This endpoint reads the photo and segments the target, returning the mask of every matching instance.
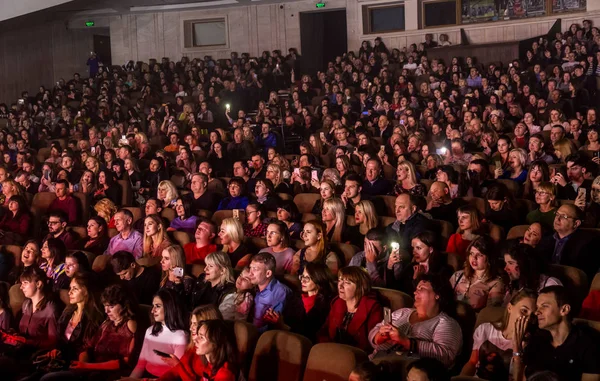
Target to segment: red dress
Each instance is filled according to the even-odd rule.
[[[158,379],[160,381],[174,381],[178,380],[185,381],[208,381],[209,379],[212,381],[236,381],[237,378],[227,362],[218,371],[214,376],[211,375],[212,367],[210,363],[205,364],[202,358],[196,354],[196,348],[194,347],[188,349],[182,357],[179,364],[170,370]]]

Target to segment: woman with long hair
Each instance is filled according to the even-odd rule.
[[[197,165],[195,161],[195,157],[192,152],[191,149],[185,146],[179,146],[179,153],[176,159],[176,165],[177,169],[183,172],[186,178],[189,178],[189,176],[197,171]]]
[[[304,241],[305,247],[296,252],[293,259],[292,274],[302,274],[305,266],[308,262],[320,263],[324,263],[335,275],[341,267],[341,262],[335,253],[328,250],[327,239],[325,228],[322,223],[316,220],[311,220],[305,224],[300,238]]]
[[[56,290],[67,288],[69,280],[65,273],[65,258],[67,249],[63,241],[56,238],[49,238],[42,244],[41,251],[41,262],[39,267],[43,270],[51,281],[53,289]]]
[[[251,256],[249,248],[243,243],[244,235],[243,226],[240,221],[234,218],[227,218],[222,221],[218,235],[223,246],[222,251],[228,254],[234,267],[240,269],[248,265],[249,265]]]
[[[168,236],[163,222],[160,216],[156,214],[145,217],[144,225],[143,246],[143,255],[147,257],[156,258],[160,257],[163,250],[172,244]]]
[[[410,161],[403,160],[398,163],[396,174],[397,176],[397,182],[394,188],[394,195],[400,195],[398,194],[408,193],[415,196],[425,196],[426,192],[424,185],[418,182],[416,176],[416,171],[414,166]]]
[[[90,169],[84,170],[78,183],[73,185],[73,192],[81,192],[87,195],[91,195],[95,193],[96,189],[96,175]]]
[[[343,202],[338,198],[332,198],[324,201],[321,215],[321,219],[325,226],[326,230],[327,238],[329,242],[343,243],[348,241],[346,224],[345,207]]]
[[[193,215],[192,210],[192,205],[189,197],[178,197],[175,206],[176,216],[171,222],[169,227],[166,231],[180,231],[185,232],[191,235],[195,232],[198,220],[198,216]]]
[[[176,201],[179,196],[177,189],[173,183],[168,180],[164,180],[159,183],[157,189],[157,199],[162,202],[162,208],[174,208]]]
[[[106,221],[108,228],[115,228],[114,217],[118,209],[114,202],[107,198],[103,198],[98,201],[93,207],[98,216],[102,218]]]
[[[329,180],[322,180],[319,186],[319,192],[321,197],[316,201],[311,211],[312,214],[320,215],[322,211],[323,205],[325,201],[334,197],[335,195],[336,186],[333,181]]]
[[[266,211],[273,212],[277,210],[277,205],[281,202],[281,198],[275,193],[275,189],[273,183],[267,178],[263,179],[257,179],[255,185],[255,195],[254,200],[250,203],[256,203],[261,204]]]
[[[35,267],[39,267],[39,263],[41,258],[41,254],[39,245],[35,239],[31,239],[26,242],[23,246],[20,257],[19,265],[13,267],[8,276],[9,284],[19,283],[20,279],[20,275],[28,268],[33,266]]]
[[[530,164],[528,176],[524,186],[523,193],[523,198],[528,200],[535,201],[536,191],[541,183],[550,181],[550,171],[548,163],[543,160],[535,160]]]
[[[488,223],[492,223],[501,227],[506,235],[511,228],[519,223],[520,221],[514,196],[508,189],[505,184],[499,183],[493,183],[488,189],[486,196],[486,209],[484,218]]]
[[[566,164],[565,159],[570,155],[577,151],[576,147],[571,140],[566,138],[562,138],[554,143],[553,146],[554,151],[554,155],[558,160],[559,163]]]
[[[98,255],[102,255],[108,247],[110,240],[108,233],[108,228],[107,221],[103,218],[99,216],[94,216],[89,219],[87,223],[87,237],[80,241],[79,247],[83,250]]]
[[[448,241],[446,252],[458,254],[461,258],[466,259],[467,255],[467,249],[471,242],[479,236],[484,229],[485,225],[479,212],[474,206],[468,205],[457,208],[457,216],[459,229],[458,232],[451,235]]]
[[[355,206],[355,210],[354,214],[355,224],[354,226],[348,226],[347,231],[347,236],[349,239],[350,243],[358,247],[362,250],[364,247],[364,239],[368,231],[379,226],[379,219],[373,203],[368,200],[360,200]]]
[[[518,148],[510,150],[508,162],[509,167],[507,170],[497,169],[495,171],[495,178],[500,179],[509,179],[514,181],[521,186],[526,182],[528,172],[526,168],[527,158],[527,153],[525,150]]]
[[[172,289],[182,296],[182,300],[189,300],[189,297],[192,291],[194,280],[191,276],[187,275],[186,267],[185,254],[181,246],[171,244],[164,249],[161,253],[161,257],[160,264],[162,272],[162,277],[160,283],[160,288]]]
[[[287,226],[284,222],[277,220],[273,220],[267,225],[266,232],[266,237],[267,247],[260,250],[259,253],[266,252],[272,255],[276,261],[276,273],[288,273],[292,270],[293,258],[295,251],[290,245],[290,235]]]
[[[24,241],[26,236],[30,234],[29,230],[31,226],[31,215],[24,196],[14,195],[8,199],[8,211],[6,211],[0,221],[0,234],[0,243],[7,245],[12,244],[18,245]]]
[[[473,307],[475,311],[479,311],[487,306],[501,306],[505,292],[505,285],[500,275],[500,270],[497,265],[497,252],[494,241],[489,236],[480,236],[473,241],[467,249],[468,257],[464,265],[464,269],[458,271],[451,277],[450,282],[453,288],[456,299],[465,301]]]
[[[291,200],[282,200],[277,209],[277,220],[283,222],[287,227],[290,239],[299,239],[302,231],[302,224],[300,221],[301,215],[295,203]]]
[[[120,205],[122,201],[122,190],[121,186],[117,181],[114,176],[113,172],[107,169],[105,170],[103,169],[98,172],[97,177],[98,189],[93,193],[93,198],[96,202],[106,197],[116,205]]]
[[[154,378],[159,377],[168,372],[171,367],[164,361],[162,356],[157,353],[158,351],[178,357],[182,357],[185,352],[188,341],[187,325],[185,322],[183,310],[180,305],[180,301],[177,294],[171,290],[167,289],[160,289],[153,298],[152,311],[151,311],[154,322],[146,331],[140,355],[137,364],[131,373],[130,378],[140,378],[146,375]]]
[[[208,255],[205,259],[206,265],[204,271],[195,282],[191,294],[191,307],[194,308],[203,305],[210,304],[216,306],[222,315],[227,320],[233,320],[235,314],[234,295],[236,290],[234,272],[228,255],[223,252],[215,252]]]

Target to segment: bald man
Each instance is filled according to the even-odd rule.
[[[434,219],[447,221],[453,224],[455,230],[457,227],[457,209],[467,203],[460,198],[452,199],[450,194],[450,190],[447,183],[437,181],[432,184],[428,193],[426,212],[430,214]]]

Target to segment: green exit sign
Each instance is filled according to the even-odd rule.
[[[324,8],[326,4],[323,2],[320,2],[316,3],[316,8]]]
[[[91,27],[95,26],[95,22],[93,21],[86,21],[85,24],[86,27]]]

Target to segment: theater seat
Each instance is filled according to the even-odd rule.
[[[65,306],[67,306],[70,304],[69,295],[69,290],[63,289],[62,288],[59,292],[59,295],[60,299]]]
[[[293,200],[296,205],[297,205],[299,212],[303,214],[307,213],[311,213],[313,207],[316,202],[320,197],[320,194],[314,193],[300,193],[295,196]]]
[[[21,263],[21,258],[20,258],[22,250],[22,246],[12,245],[5,245],[4,247],[3,245],[3,250],[7,253],[13,256],[14,261],[14,265],[17,266]]]
[[[352,370],[359,364],[368,360],[367,354],[363,351],[357,348],[347,345],[332,343],[323,343],[314,345],[309,354],[305,371],[303,381],[319,381],[323,380],[330,381],[347,381]]]
[[[192,241],[191,240],[189,233],[181,231],[173,231],[173,237],[176,242],[182,247],[186,244]]]
[[[16,317],[21,310],[22,305],[26,298],[20,288],[20,283],[17,283],[10,288],[9,291],[10,306],[14,317]]]
[[[500,321],[503,317],[505,313],[506,309],[503,307],[485,307],[478,313],[476,322],[474,327],[476,328],[480,325],[484,323],[492,323]]]
[[[353,245],[345,243],[329,243],[330,249],[336,253],[339,257],[344,259],[344,264],[347,265],[355,254],[361,249]]]
[[[248,322],[237,320],[234,323],[234,330],[241,363],[241,369],[244,375],[248,375],[254,352],[259,335],[255,326]]]
[[[209,210],[199,209],[197,215],[198,213],[198,216],[206,218],[211,219],[211,218],[213,214],[214,213]]]
[[[144,304],[139,304],[139,308],[141,313],[143,316],[148,318],[150,322],[150,324],[154,324],[154,318],[152,312],[152,306]]]
[[[305,223],[312,220],[320,220],[319,216],[316,215],[312,213],[302,213],[302,217],[301,220],[304,224]]]
[[[600,288],[600,273],[597,273],[594,277],[591,283],[590,289],[593,290],[599,290]]]
[[[444,250],[446,249],[448,241],[450,237],[454,232],[454,228],[452,224],[448,221],[442,220],[433,219],[432,221],[434,222],[438,225],[441,238],[441,242],[439,242],[441,248]]]
[[[386,211],[385,215],[389,217],[394,217],[396,216],[395,211],[395,205],[396,197],[394,196],[387,195],[384,195],[376,197],[380,199],[381,199],[385,205],[385,209]]]
[[[204,272],[205,265],[200,263],[193,263],[191,267],[191,274],[195,277],[197,278],[198,277]]]
[[[263,333],[260,337],[255,349],[249,374],[248,381],[276,381],[280,380],[293,381],[302,381],[303,376],[306,364],[312,344],[306,337],[289,332],[276,330]]]
[[[217,211],[212,215],[211,220],[217,225],[217,229],[219,227],[224,219],[233,217],[233,211],[231,210],[220,210],[222,211]]]
[[[513,226],[508,233],[506,239],[508,240],[522,238],[529,227],[529,225],[516,225],[518,226]]]
[[[489,235],[495,243],[500,243],[503,239],[504,234],[503,229],[499,226],[492,223],[489,223]]]
[[[108,231],[109,238],[112,238],[118,234],[119,234],[117,230],[118,229],[113,228],[109,228]]]
[[[250,246],[260,250],[268,247],[267,243],[265,238],[257,237],[246,237],[246,241]]]
[[[384,216],[380,216],[379,219],[379,227],[386,227],[396,221],[396,218],[394,217]]]
[[[68,228],[68,230],[69,230],[75,234],[81,239],[87,238],[87,227],[81,226],[73,226]]]
[[[111,257],[110,255],[100,255],[95,258],[95,259],[92,265],[92,270],[99,273],[105,270],[109,265]]]
[[[414,304],[414,299],[409,295],[401,291],[392,289],[375,287],[373,289],[378,295],[382,301],[394,311],[395,311],[401,308],[412,308]]]
[[[477,315],[472,307],[467,303],[463,301],[458,301],[456,304],[456,320],[461,328],[463,344],[463,348],[472,348],[473,342],[473,336]],[[470,350],[464,350],[456,357],[454,367],[452,368],[460,370],[464,364],[468,361],[471,354]]]
[[[134,223],[143,217],[143,213],[141,208],[139,207],[133,207],[129,206],[122,208],[128,210],[132,213],[133,217],[132,223]]]
[[[131,187],[131,184],[129,180],[118,180],[118,183],[121,187],[122,191],[122,195],[121,206],[129,206],[133,205],[133,195]]]
[[[90,217],[90,196],[84,193],[80,192],[75,192],[71,194],[78,202],[78,219],[80,219],[81,223],[86,223]]]
[[[485,215],[486,209],[486,202],[483,198],[475,197],[462,197],[462,200],[466,202],[470,205],[475,207],[481,214],[481,215]]]
[[[287,193],[277,193],[281,200],[293,200],[293,196]]]
[[[448,253],[447,256],[448,265],[452,267],[455,271],[462,270],[464,267],[464,259],[460,257],[457,253]]]
[[[161,212],[161,217],[165,218],[170,222],[177,216],[175,210],[171,208],[164,208]]]
[[[572,322],[576,325],[587,326],[591,328],[592,328],[600,333],[600,322],[596,321],[589,320],[577,318],[575,318]]]
[[[157,266],[160,262],[161,261],[161,257],[143,257],[136,260],[137,263],[142,266],[149,267]]]
[[[587,295],[589,288],[589,284],[586,273],[577,268],[569,266],[550,264],[547,269],[547,275],[558,278],[563,284],[563,285],[569,289],[575,299],[575,305],[580,306]],[[576,315],[579,311],[575,311]]]

